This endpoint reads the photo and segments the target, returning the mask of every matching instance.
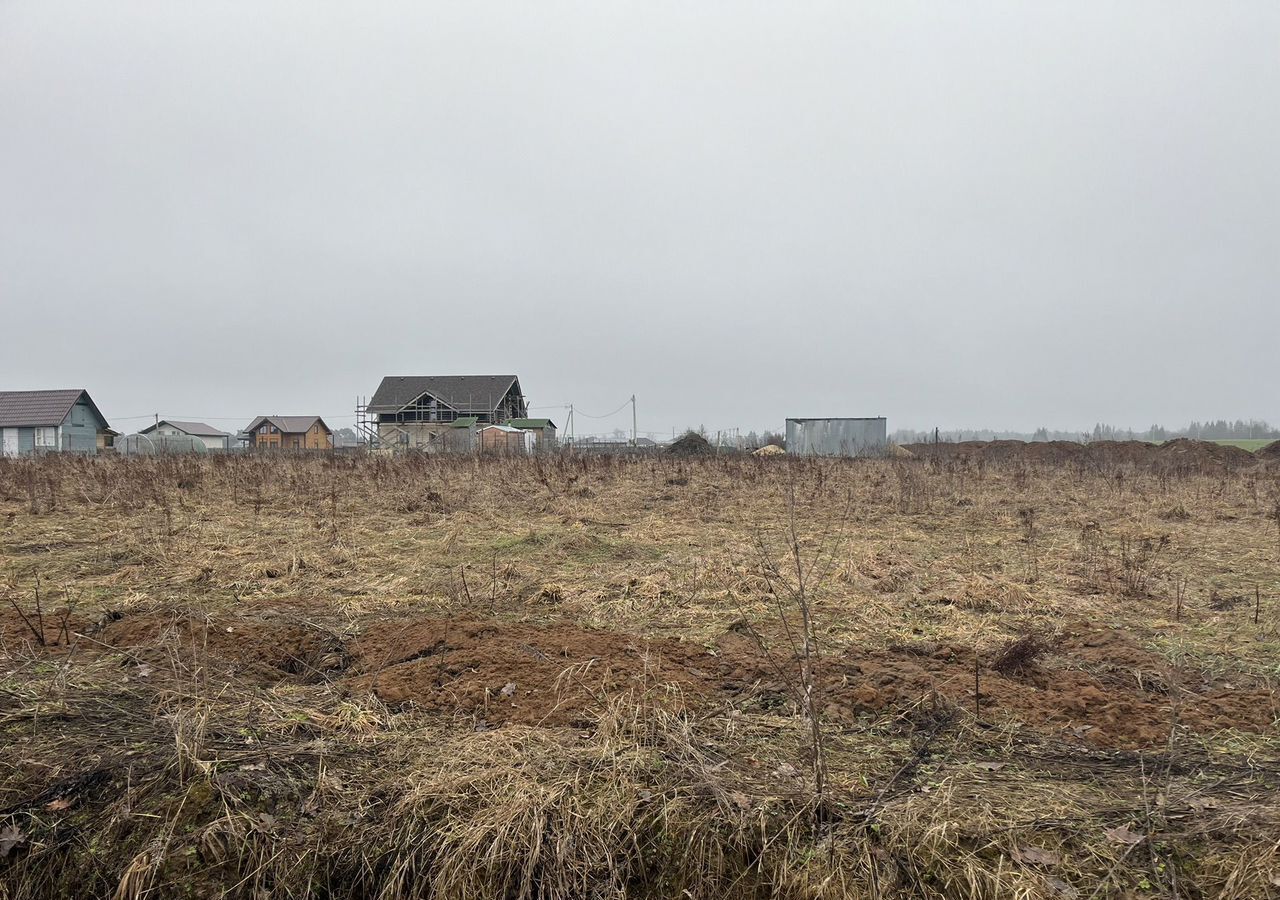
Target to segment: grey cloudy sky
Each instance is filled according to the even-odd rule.
[[[0,10],[0,382],[14,388],[86,386],[119,428],[133,415],[224,417],[319,413],[347,425],[356,394],[370,394],[383,374],[517,372],[535,406],[573,402],[585,412],[607,412],[636,392],[642,431],[685,426],[779,428],[785,415],[889,415],[891,427],[1182,424],[1193,417],[1280,417],[1275,357],[1280,330],[1280,5],[1273,2],[643,3],[69,3],[7,0]],[[629,425],[629,413],[578,430]]]

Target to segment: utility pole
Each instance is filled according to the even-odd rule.
[[[568,427],[570,444],[572,445],[574,438],[574,406],[571,402],[568,407],[569,411],[568,422]]]
[[[631,441],[633,448],[637,446],[637,426],[636,403],[636,398],[634,394],[630,397],[633,410],[633,418],[632,441]]]

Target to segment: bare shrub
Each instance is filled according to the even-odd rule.
[[[1019,673],[1031,668],[1051,647],[1050,643],[1040,635],[1027,634],[1007,643],[997,654],[991,665],[992,669],[1003,674]]]
[[[1155,537],[1147,536],[1123,535],[1119,538],[1120,573],[1123,590],[1126,595],[1136,597],[1147,596],[1152,582],[1159,574],[1158,564],[1162,556],[1171,547],[1171,538],[1167,533]]]

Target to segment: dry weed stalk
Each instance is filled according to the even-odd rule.
[[[852,506],[852,496],[846,496],[843,514],[822,532],[807,563],[805,559],[798,530],[794,473],[786,484],[787,523],[786,534],[789,567],[784,575],[762,531],[756,533],[757,558],[765,572],[770,594],[774,599],[778,620],[798,670],[798,679],[789,679],[797,705],[808,724],[815,799],[815,828],[821,825],[822,817],[827,815],[827,765],[823,728],[817,706],[818,682],[816,668],[821,656],[812,612],[816,594],[830,574],[842,542]],[[778,670],[785,668],[781,661],[776,660],[771,649],[756,635],[761,649]]]

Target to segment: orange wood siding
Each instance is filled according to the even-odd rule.
[[[253,445],[259,448],[293,450],[326,450],[333,448],[332,433],[318,421],[305,433],[282,433],[278,431],[271,433],[272,423],[263,422],[253,434]]]
[[[305,447],[308,449],[332,449],[333,444],[332,439],[332,433],[319,422],[316,422],[307,433],[305,436]]]

